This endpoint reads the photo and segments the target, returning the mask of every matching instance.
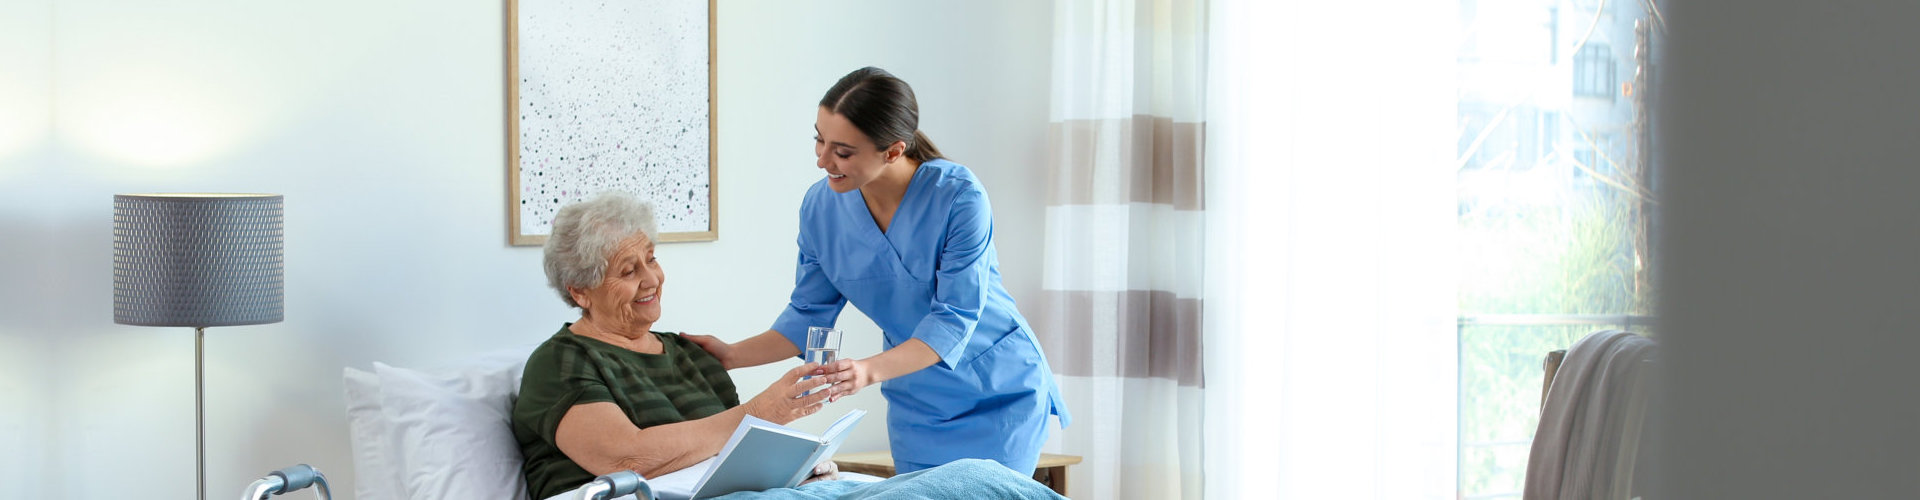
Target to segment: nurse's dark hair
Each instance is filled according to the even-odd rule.
[[[846,118],[879,148],[884,149],[896,142],[906,142],[905,155],[918,163],[944,157],[937,148],[923,132],[919,131],[917,101],[909,84],[878,67],[865,67],[849,73],[832,86],[819,103],[822,108]]]

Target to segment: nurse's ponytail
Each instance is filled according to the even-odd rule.
[[[912,90],[904,81],[879,68],[865,67],[847,74],[826,92],[819,105],[833,113],[843,116],[872,140],[877,148],[886,148],[897,142],[906,142],[905,156],[917,163],[944,157],[925,134],[918,129],[918,115],[917,102]]]
[[[927,136],[921,131],[915,129],[912,140],[908,141],[905,155],[917,162],[924,162],[932,159],[943,158],[942,154]]]

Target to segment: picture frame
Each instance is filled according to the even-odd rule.
[[[558,208],[608,190],[623,190],[653,204],[661,242],[713,241],[718,238],[714,0],[507,0],[507,56],[508,230],[510,246],[543,245]]]

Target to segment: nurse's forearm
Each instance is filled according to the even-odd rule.
[[[927,344],[916,337],[865,360],[868,366],[867,375],[869,379],[865,385],[869,385],[906,375],[933,365],[940,360],[938,354]]]
[[[771,329],[761,334],[731,345],[731,359],[724,365],[728,369],[758,366],[789,358],[797,357],[800,353],[799,348],[777,331]]]

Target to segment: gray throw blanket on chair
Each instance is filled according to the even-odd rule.
[[[1628,499],[1633,493],[1633,475],[1647,399],[1647,380],[1656,344],[1646,337],[1622,331],[1600,331],[1582,338],[1569,350],[1550,387],[1532,445],[1523,492],[1526,500],[1553,500],[1566,499],[1599,500]]]

